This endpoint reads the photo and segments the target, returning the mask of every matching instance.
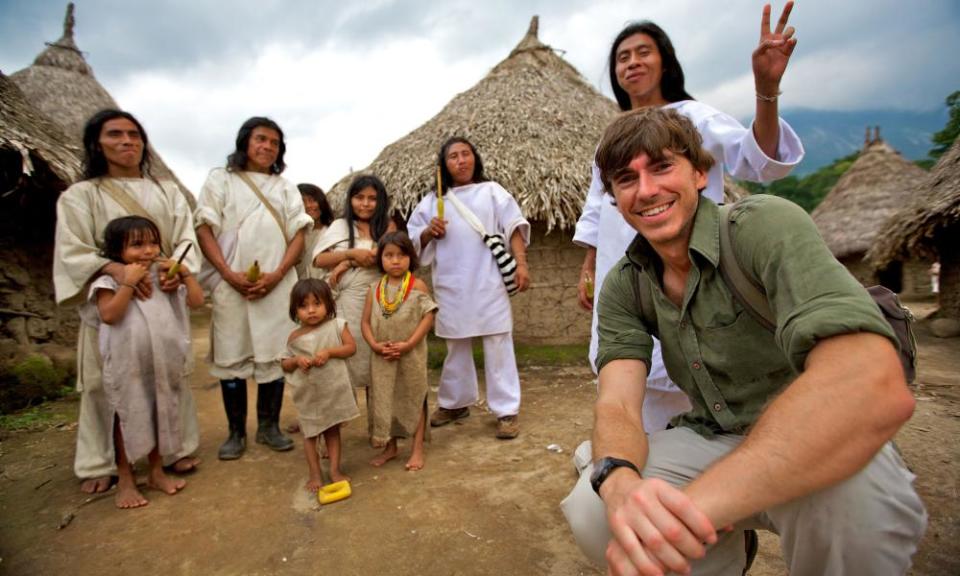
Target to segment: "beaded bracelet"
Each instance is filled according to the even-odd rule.
[[[779,96],[784,92],[778,91],[775,95],[771,96],[763,95],[756,91],[756,99],[766,102],[776,102]]]

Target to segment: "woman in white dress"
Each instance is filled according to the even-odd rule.
[[[483,342],[487,404],[498,420],[496,436],[501,439],[515,438],[519,432],[520,384],[513,347],[511,306],[504,282],[490,249],[449,197],[453,196],[478,218],[488,232],[502,235],[517,262],[516,280],[519,291],[529,288],[530,279],[526,259],[526,248],[529,244],[530,226],[512,195],[496,183],[486,179],[481,158],[473,144],[463,138],[453,137],[442,145],[438,159],[446,208],[442,218],[437,218],[437,193],[425,195],[408,220],[408,230],[420,256],[422,266],[432,264],[432,282],[439,308],[434,332],[446,341],[447,353],[441,376],[437,410],[431,416],[431,426],[440,426],[469,415],[469,407],[478,400],[478,382],[472,354],[472,338],[480,336]]]
[[[363,311],[369,287],[380,279],[380,274],[376,262],[376,247],[379,239],[385,232],[396,229],[390,218],[389,203],[386,188],[380,179],[374,175],[360,175],[353,180],[348,188],[343,217],[336,220],[319,236],[313,251],[313,266],[326,272],[328,282],[333,290],[339,317],[346,320],[351,329],[359,334]],[[367,396],[368,428],[372,425],[369,397],[371,349],[363,339],[358,337],[356,353],[346,360],[352,386],[356,389],[364,389]]]

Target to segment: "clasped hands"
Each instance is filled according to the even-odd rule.
[[[609,574],[620,576],[634,575],[661,576],[668,573],[690,574],[690,561],[702,558],[706,553],[706,546],[717,542],[717,532],[712,523],[684,492],[657,478],[640,478],[630,470],[613,473],[600,489],[606,509],[608,523],[612,536],[606,552]]]
[[[374,351],[388,361],[392,361],[399,360],[402,355],[410,350],[412,347],[407,341],[397,342],[388,341],[384,343],[378,343]]]
[[[284,276],[278,269],[267,273],[262,273],[256,282],[250,282],[247,278],[247,273],[234,270],[230,270],[223,275],[223,279],[248,300],[253,301],[260,299],[268,295],[280,282]]]
[[[304,372],[308,372],[313,367],[321,367],[325,365],[330,358],[329,350],[318,350],[313,357],[301,356],[296,356],[297,368]]]

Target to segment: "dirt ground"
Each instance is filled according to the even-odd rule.
[[[480,406],[463,422],[434,430],[425,469],[414,474],[403,470],[404,455],[379,470],[366,464],[375,453],[366,443],[364,420],[356,420],[344,429],[344,467],[353,478],[353,497],[321,508],[302,488],[307,472],[299,440],[294,452],[275,453],[253,443],[240,461],[219,462],[215,454],[226,433],[219,388],[199,363],[191,385],[197,400],[201,430],[201,470],[187,477],[188,487],[176,497],[146,491],[151,505],[135,511],[117,511],[111,495],[92,499],[80,493],[72,471],[77,399],[53,403],[44,409],[62,414],[63,424],[29,432],[4,432],[0,438],[0,574],[174,574],[178,575],[369,574],[413,575],[546,574],[564,575],[599,574],[578,552],[557,505],[575,481],[570,453],[590,432],[594,379],[587,366],[522,369],[522,436],[510,442],[494,440],[494,418]],[[930,523],[912,573],[918,575],[960,574],[960,501],[957,494],[960,471],[960,389],[956,375],[960,360],[960,339],[938,340],[920,325],[921,359],[916,413],[897,438],[930,514]],[[785,574],[776,535],[761,533],[761,551],[751,575]],[[206,352],[205,328],[195,328],[197,360]],[[293,423],[296,413],[290,401],[285,404],[282,425]],[[929,304],[914,304],[916,313],[929,312]],[[248,417],[248,432],[253,433],[255,416]],[[553,444],[561,446],[560,454],[546,448]]]

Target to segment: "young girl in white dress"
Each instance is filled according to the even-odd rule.
[[[418,266],[417,250],[405,232],[388,232],[378,240],[377,265],[383,276],[367,293],[361,327],[363,337],[374,353],[371,359],[371,392],[373,421],[371,443],[376,447],[383,447],[384,451],[370,462],[378,468],[398,455],[397,438],[413,438],[411,453],[405,468],[411,471],[421,470],[424,464],[424,444],[428,386],[427,377],[427,345],[425,337],[432,326],[437,305],[430,296],[426,284],[411,274]]]
[[[182,286],[172,293],[154,289],[147,299],[136,298],[135,287],[144,277],[151,275],[154,286],[160,285],[155,260],[160,256],[161,234],[153,221],[139,216],[129,216],[110,221],[104,231],[103,256],[125,265],[121,284],[108,274],[101,275],[92,282],[89,291],[89,302],[84,312],[85,322],[99,322],[99,344],[103,369],[103,384],[109,404],[114,411],[114,437],[119,481],[115,502],[120,509],[145,506],[149,502],[137,488],[132,464],[146,456],[149,461],[148,486],[172,495],[184,488],[186,480],[165,476],[161,457],[176,454],[181,448],[179,403],[182,374],[190,351],[188,305],[192,308],[202,307],[204,300],[202,289],[189,270],[182,264],[170,269],[181,278]]]
[[[337,318],[336,307],[330,287],[323,280],[308,278],[299,280],[291,290],[289,311],[290,317],[300,325],[288,337],[287,351],[281,361],[281,366],[291,387],[303,437],[309,477],[304,489],[316,493],[323,485],[317,439],[323,434],[329,458],[330,476],[333,483],[350,479],[340,470],[341,454],[340,425],[360,415],[355,401],[345,360],[356,352],[356,343],[344,319]]]

